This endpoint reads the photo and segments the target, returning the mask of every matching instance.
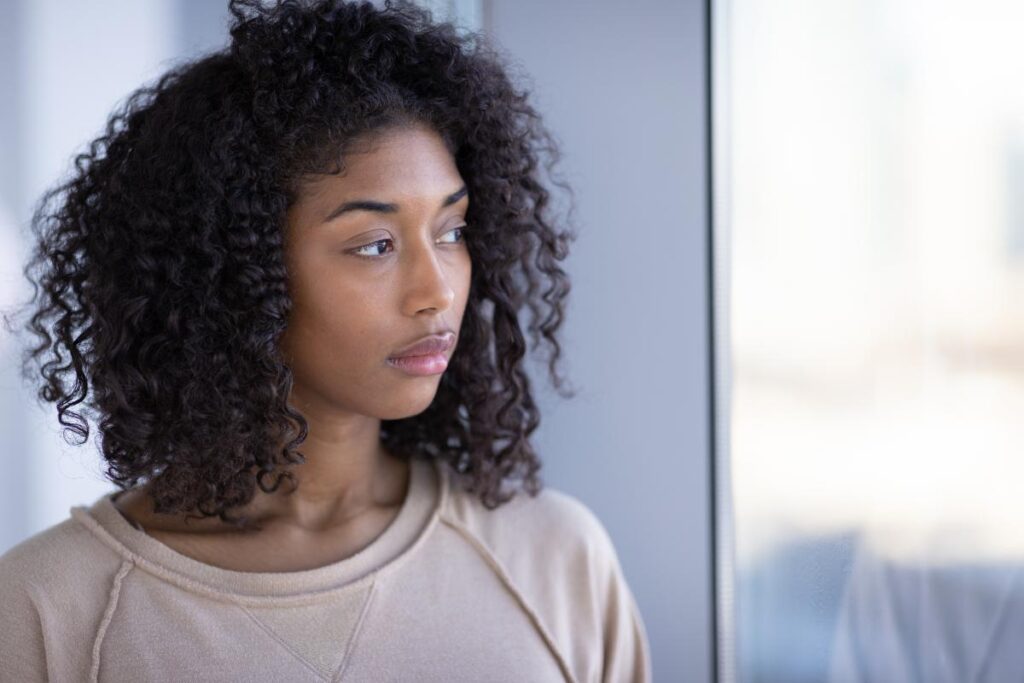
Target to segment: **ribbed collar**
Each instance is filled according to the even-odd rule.
[[[356,554],[338,562],[308,570],[288,572],[243,572],[219,568],[183,555],[132,525],[112,503],[116,490],[102,496],[89,506],[74,506],[69,513],[107,544],[141,567],[168,580],[201,593],[254,598],[294,598],[343,588],[369,575],[395,566],[424,540],[436,523],[438,513],[447,498],[450,485],[440,462],[415,459],[410,460],[410,477],[408,491],[396,517],[371,544]]]

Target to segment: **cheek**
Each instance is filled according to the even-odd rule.
[[[327,352],[339,358],[339,362],[347,365],[380,355],[387,342],[385,331],[386,316],[384,312],[387,304],[379,292],[342,290],[338,289],[319,297],[309,314],[316,319],[309,327],[317,331],[317,344]]]
[[[386,293],[378,287],[372,287],[337,270],[320,269],[316,272],[307,271],[295,282],[289,328],[297,352],[307,356],[311,365],[356,371],[358,366],[364,365],[386,351],[384,347],[388,341],[384,333],[385,311],[387,306]]]
[[[381,317],[373,315],[373,306],[365,299],[346,300],[340,297],[310,301],[300,317],[296,319],[295,332],[291,339],[294,366],[301,384],[316,394],[330,397],[333,402],[354,406],[373,392],[381,374],[386,353],[386,338],[374,322]]]

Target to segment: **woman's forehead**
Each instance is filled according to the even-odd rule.
[[[454,160],[440,136],[430,131],[416,130],[392,133],[379,137],[372,146],[363,146],[345,155],[342,172],[308,177],[299,187],[299,200],[313,205],[362,200],[393,204],[401,207],[408,203],[428,202],[433,203],[461,189],[464,184]]]

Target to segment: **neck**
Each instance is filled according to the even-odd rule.
[[[305,456],[305,463],[290,468],[298,483],[296,487],[285,485],[272,495],[258,491],[255,499],[241,512],[260,525],[271,522],[279,526],[311,530],[323,530],[342,525],[364,513],[382,507],[399,506],[404,498],[408,475],[408,464],[385,449],[379,439],[380,420],[356,415],[325,418],[304,411],[309,427],[307,438],[297,449]]]

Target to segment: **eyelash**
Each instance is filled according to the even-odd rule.
[[[374,256],[358,253],[361,251],[388,242],[393,241],[389,238],[378,240],[357,248],[351,251],[357,257],[375,260],[380,258],[383,254]],[[452,229],[443,234],[447,234],[459,230],[459,240],[447,244],[456,244],[465,240],[464,236],[467,225],[463,225]]]

